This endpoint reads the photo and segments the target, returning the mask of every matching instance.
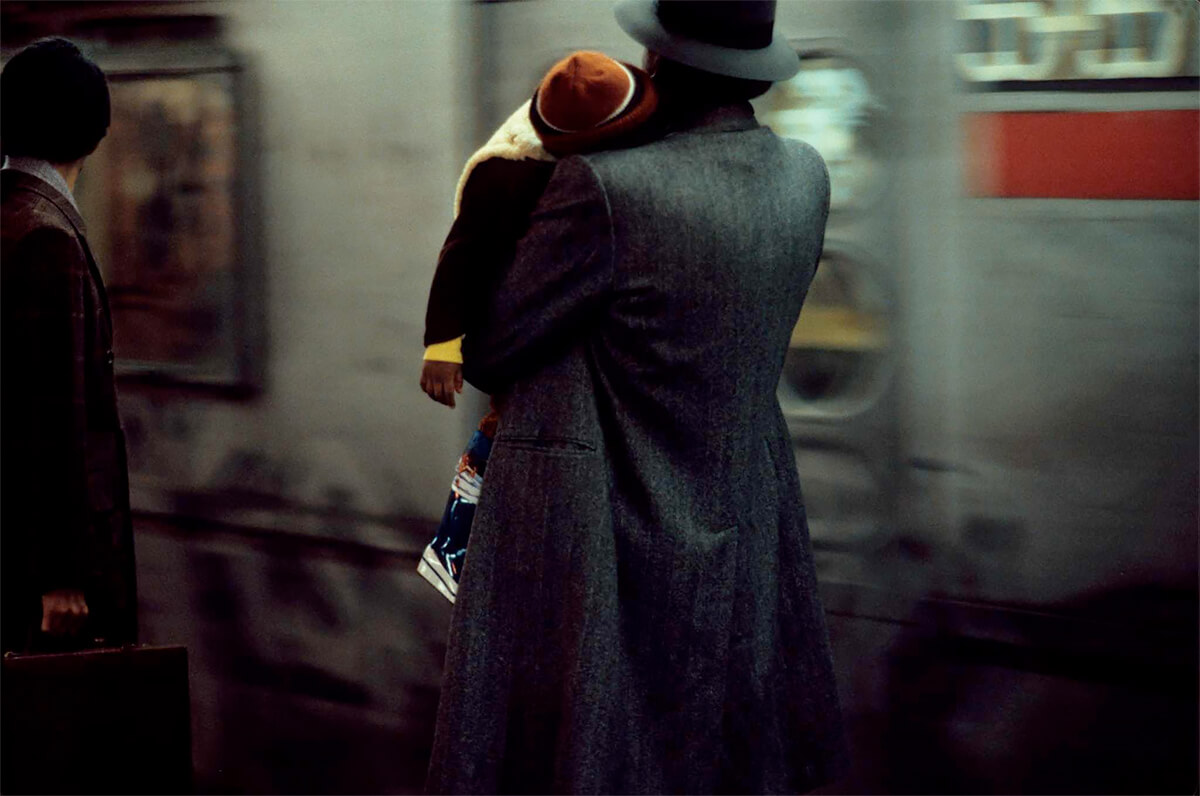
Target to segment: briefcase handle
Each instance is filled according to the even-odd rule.
[[[121,651],[129,651],[147,646],[139,643],[126,643],[119,645],[109,645],[104,638],[93,638],[88,642],[81,645],[78,639],[67,638],[62,640],[61,648],[55,649],[59,644],[36,644],[31,640],[22,651],[8,650],[3,655],[4,659],[40,655],[69,654],[83,652],[93,652],[102,650]],[[44,638],[56,638],[43,634],[38,631],[37,636]]]

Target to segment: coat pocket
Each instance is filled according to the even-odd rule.
[[[596,448],[593,444],[573,437],[561,436],[556,437],[523,435],[513,436],[507,436],[502,433],[496,437],[496,444],[510,449],[544,453],[567,455],[588,455],[596,452]]]
[[[86,473],[88,505],[92,513],[104,513],[112,511],[117,506],[116,493],[120,482],[118,469],[121,465],[118,447],[118,431],[87,431],[85,437],[85,449],[84,453]]]

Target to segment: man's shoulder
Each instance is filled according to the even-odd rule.
[[[740,130],[720,131],[716,134],[693,134],[669,135],[635,147],[600,151],[573,159],[582,159],[603,185],[642,185],[667,179],[673,182],[698,180],[710,184],[714,169],[709,164],[720,164],[741,176],[753,179],[794,179],[809,184],[829,183],[825,161],[814,147],[803,141],[780,137],[768,128],[759,126]]]
[[[47,194],[51,189],[48,185],[43,189],[36,178],[7,169],[0,173],[0,228],[6,248],[33,235],[39,238],[53,239],[61,236],[75,239],[78,234],[67,215]]]
[[[817,149],[807,142],[799,139],[779,137],[779,140],[794,162],[807,171],[819,172],[824,175],[826,181],[828,181],[828,171],[825,161]]]
[[[608,149],[581,156],[598,169],[644,168],[659,162],[670,163],[673,169],[681,159],[698,161],[735,153],[765,162],[780,160],[801,163],[823,164],[821,157],[812,146],[799,140],[782,138],[763,125],[743,129],[710,131],[704,130],[690,130],[657,138],[633,147]]]

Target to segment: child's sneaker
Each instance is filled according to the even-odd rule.
[[[417,569],[419,573],[445,597],[452,603],[456,601],[457,583],[455,562],[439,553],[432,542],[425,549]]]
[[[455,602],[476,505],[481,493],[484,472],[491,447],[491,439],[480,429],[475,432],[466,450],[460,459],[450,495],[435,537],[424,551],[417,567],[418,573],[451,602]]]

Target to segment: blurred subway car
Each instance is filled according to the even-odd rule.
[[[755,102],[760,122],[817,147],[831,170],[832,207],[822,262],[793,337],[778,395],[793,435],[856,765],[836,792],[1191,793],[1197,788],[1197,538],[1200,263],[1200,21],[1193,0],[780,0],[776,26],[801,53],[802,71]],[[642,54],[616,27],[608,0],[495,2],[7,3],[2,6],[4,57],[33,37],[57,32],[86,43],[111,75],[115,124],[81,180],[80,198],[112,287],[138,528],[144,637],[189,645],[197,787],[224,792],[416,792],[430,743],[449,608],[415,574],[416,559],[446,494],[453,462],[485,403],[476,393],[453,415],[433,405],[416,387],[425,296],[463,159],[527,96],[543,71],[569,51],[590,47],[636,63]]]

